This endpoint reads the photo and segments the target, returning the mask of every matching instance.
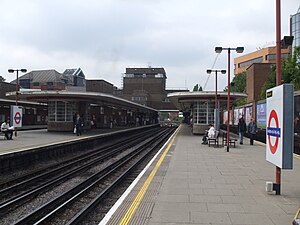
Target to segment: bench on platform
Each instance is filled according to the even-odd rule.
[[[0,132],[0,136],[3,136],[5,141],[6,137],[4,133],[2,132]]]
[[[227,146],[227,132],[224,132],[222,138],[222,140],[223,146]],[[229,141],[229,145],[233,145],[234,149],[236,145],[236,142],[239,141],[235,138],[230,137]]]
[[[219,131],[216,131],[215,136],[216,137],[211,138],[207,138],[208,145],[210,148],[210,144],[213,143],[214,143],[215,148],[216,146],[219,147]]]

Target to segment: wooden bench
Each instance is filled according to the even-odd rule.
[[[227,146],[227,132],[223,132],[222,139],[223,146]],[[234,149],[236,145],[236,143],[238,140],[238,139],[230,137],[229,141],[229,145],[233,145]]]
[[[0,136],[3,136],[5,141],[6,137],[4,133],[2,132],[0,132]]]
[[[208,145],[210,148],[210,144],[213,143],[214,143],[215,148],[216,146],[219,147],[219,131],[216,131],[215,136],[214,138],[207,138]]]

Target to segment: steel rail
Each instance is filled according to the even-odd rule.
[[[151,144],[153,140],[154,140],[161,134],[159,133],[152,137],[147,139],[147,141],[140,143],[140,145],[136,147],[133,152],[128,154],[126,160],[122,158],[104,168],[98,173],[91,176],[85,181],[59,196],[35,210],[23,218],[19,220],[16,224],[22,224],[33,223],[38,224],[45,220],[57,211],[77,198],[82,196],[84,193],[106,177],[113,172],[113,168],[117,169],[122,165],[126,165],[128,161],[133,157],[138,154]]]

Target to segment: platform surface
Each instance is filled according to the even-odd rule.
[[[0,155],[7,154],[15,152],[29,149],[42,146],[55,144],[63,142],[66,142],[82,138],[83,139],[91,136],[103,134],[120,130],[125,129],[131,129],[130,127],[128,128],[123,128],[103,129],[99,129],[91,130],[83,132],[81,136],[77,136],[71,132],[48,132],[47,129],[25,130],[17,131],[17,136],[13,135],[13,140],[8,140],[4,139],[4,136],[0,136]]]
[[[111,211],[107,215],[100,224],[172,225],[178,224],[209,225],[229,224],[238,225],[290,225],[300,205],[300,157],[294,155],[294,170],[282,170],[282,176],[281,195],[270,194],[266,193],[266,181],[275,182],[275,166],[265,160],[265,145],[255,142],[253,146],[249,145],[249,139],[244,139],[244,145],[237,144],[236,148],[230,148],[229,152],[225,151],[224,147],[220,148],[209,147],[201,144],[201,136],[192,135],[190,128],[186,125],[181,125],[180,129],[173,142],[162,151],[137,182],[127,196],[123,195]]]

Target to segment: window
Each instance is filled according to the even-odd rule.
[[[133,78],[134,76],[134,74],[125,74],[125,77],[129,78]]]
[[[193,113],[194,117],[193,119],[195,124],[210,124],[214,123],[214,106],[211,101],[200,101],[202,102],[197,102],[194,106]]]
[[[47,82],[48,87],[49,86],[53,86],[53,82]]]
[[[33,82],[33,86],[39,86],[41,84],[38,82]]]
[[[261,63],[263,61],[263,57],[262,56],[260,57],[246,61],[238,64],[238,66],[239,68],[244,67],[246,67],[252,65],[254,63]]]
[[[76,110],[76,104],[73,102],[54,101],[48,103],[48,119],[49,121],[58,122],[56,121],[63,122],[69,122],[73,121],[73,116]]]
[[[275,60],[276,58],[276,54],[269,54],[265,56],[266,58],[266,60]],[[288,53],[284,53],[282,54],[281,55],[281,59],[285,59],[288,58],[289,54]]]
[[[157,73],[159,74],[155,74],[155,78],[163,78],[164,77],[163,74]]]

